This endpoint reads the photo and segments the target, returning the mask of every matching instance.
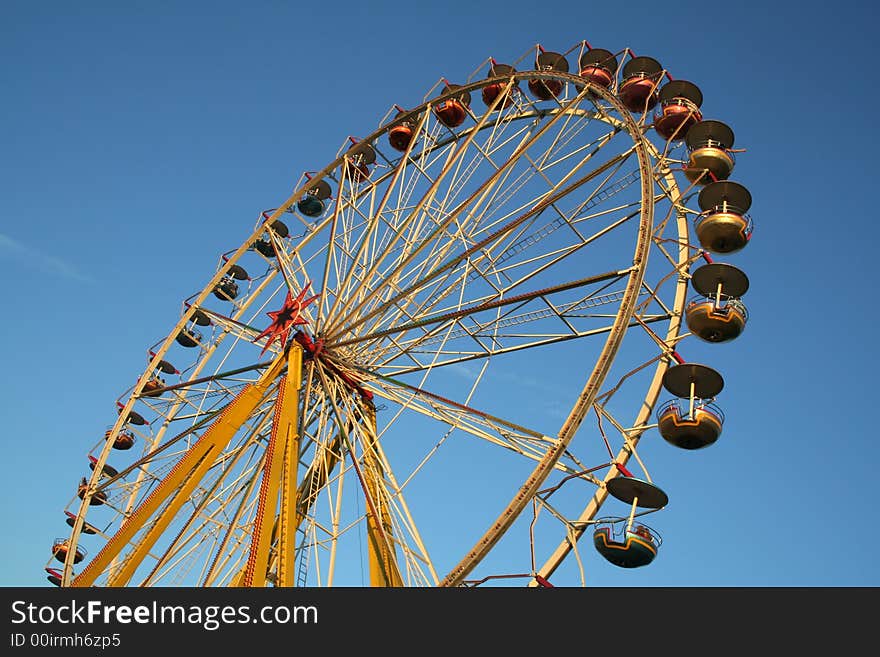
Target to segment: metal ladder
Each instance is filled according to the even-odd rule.
[[[307,532],[303,529],[303,536],[299,548],[299,557],[297,566],[296,587],[304,587],[307,583],[310,554],[310,550],[307,546],[308,542],[308,537]],[[317,483],[319,478],[316,471],[311,478],[309,492],[305,501],[310,501],[311,505],[316,504],[317,490]]]

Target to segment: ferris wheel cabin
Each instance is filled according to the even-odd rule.
[[[98,533],[98,529],[92,525],[86,522],[83,522],[82,527],[82,532],[86,534],[93,535]],[[68,511],[65,511],[66,516],[66,523],[71,527],[75,526],[76,517],[74,514]]]
[[[441,123],[449,128],[459,127],[467,117],[471,101],[470,93],[466,91],[461,91],[438,103],[434,108],[434,112],[437,118]],[[448,83],[446,87],[447,92],[453,92],[461,87],[461,85]]]
[[[304,194],[297,203],[297,210],[306,217],[313,218],[321,216],[325,209],[325,202],[331,195],[331,189],[328,183],[323,180],[313,182],[305,189]],[[287,232],[285,225],[285,233]]]
[[[239,287],[236,280],[248,280],[248,275],[245,269],[239,265],[235,264],[229,268],[227,275],[224,275],[214,288],[213,292],[216,297],[223,301],[231,301],[237,298],[239,291]]]
[[[110,477],[114,477],[118,475],[118,471],[107,463],[102,468],[101,472],[102,476]],[[89,466],[91,470],[95,469],[97,463],[97,459],[93,456],[90,455],[88,458],[89,462]]]
[[[724,419],[724,415],[718,406],[704,400],[698,400],[692,408],[679,400],[672,399],[662,405],[658,410],[658,428],[661,435],[667,442],[677,447],[688,450],[700,449],[716,442],[721,435]]]
[[[289,230],[287,225],[283,222],[279,220],[274,220],[270,225],[270,229],[280,238],[285,238],[289,237]]]
[[[252,248],[267,258],[275,258],[276,254],[270,235],[266,233],[261,237],[252,244]],[[274,232],[276,236],[282,239],[288,237],[289,233],[288,226],[279,220],[275,220],[270,226],[268,232]],[[323,205],[322,203],[317,215],[319,216],[323,210]],[[306,194],[307,198],[310,195]]]
[[[748,319],[748,314],[745,306],[739,299],[727,297],[719,299],[712,297],[695,297],[689,301],[686,311],[686,319],[688,327],[693,334],[707,342],[718,343],[727,342],[736,338],[743,332]]]
[[[655,59],[650,57],[640,56],[629,60],[624,66],[622,73],[622,81],[618,91],[618,97],[627,109],[634,113],[641,113],[652,109],[657,104],[659,97],[658,87],[663,71],[662,65]]]
[[[693,273],[691,281],[694,289],[700,294],[689,301],[685,310],[685,317],[688,328],[695,335],[705,341],[715,343],[727,342],[736,338],[742,333],[748,320],[748,312],[740,297],[748,290],[749,282],[745,274],[737,268],[723,263],[712,263],[700,267]]]
[[[274,258],[276,254],[272,242],[267,238],[261,238],[254,242],[253,247],[255,250],[267,258]]]
[[[209,316],[201,309],[197,308],[193,313],[191,317],[191,321],[196,325],[201,326],[209,326],[213,324]]]
[[[214,295],[219,299],[225,301],[232,301],[238,296],[239,290],[238,284],[229,276],[224,276],[215,287],[213,291]]]
[[[609,562],[620,567],[633,568],[648,565],[656,556],[662,540],[657,532],[645,525],[635,521],[636,508],[660,509],[668,504],[668,495],[653,483],[627,475],[621,475],[609,480],[605,485],[609,494],[619,500],[631,506],[630,514],[628,518],[613,517],[603,518],[598,521],[593,534],[594,547]]]
[[[588,50],[582,54],[579,60],[580,71],[579,75],[595,85],[606,89],[611,87],[614,81],[618,68],[618,62],[614,54],[604,49],[598,48]]]
[[[141,391],[141,396],[148,397],[159,397],[167,385],[166,380],[160,375],[165,374],[180,374],[170,362],[161,359],[157,364],[155,370],[151,373],[150,377],[144,384]],[[210,324],[210,321],[205,314],[205,318]],[[150,351],[150,357],[155,355]]]
[[[607,561],[619,567],[626,568],[635,568],[645,566],[651,563],[657,555],[659,546],[662,540],[656,532],[646,525],[635,523],[628,529],[624,529],[621,523],[608,522],[598,525],[593,534],[593,542],[596,549]]]
[[[188,348],[192,348],[197,346],[201,343],[202,337],[200,332],[191,327],[183,327],[175,339],[181,345]]]
[[[67,538],[57,538],[54,542],[51,550],[53,555],[58,561],[63,563],[66,560],[69,549],[69,543]],[[74,564],[81,562],[88,552],[78,546],[74,553],[73,562]]]
[[[483,102],[487,106],[491,106],[503,91],[508,84],[508,80],[504,80],[486,85],[481,92]],[[492,78],[500,76],[510,76],[517,72],[515,68],[509,65],[503,64],[498,64],[493,62],[490,66],[488,78]],[[506,108],[512,105],[514,101],[514,91],[519,88],[515,82],[496,108],[501,109]]]
[[[657,412],[659,433],[667,442],[677,447],[688,450],[695,450],[714,444],[721,435],[724,419],[723,411],[711,401],[723,390],[724,382],[720,374],[713,369],[703,365],[692,363],[683,363],[670,368],[665,372],[662,382],[664,388],[676,397],[662,405]]]
[[[667,83],[659,90],[659,111],[654,117],[654,128],[657,133],[666,140],[677,139],[684,139],[690,127],[701,121],[702,117],[700,109],[703,99],[700,89],[693,83],[683,80],[674,80]]]
[[[167,374],[179,374],[176,368],[168,361],[163,359],[158,362],[156,367],[158,371]],[[151,351],[150,355],[153,356],[154,355]]]
[[[353,182],[360,183],[366,181],[370,175],[370,167],[376,160],[376,155],[375,151],[369,143],[363,142],[358,142],[351,147],[346,153],[349,166],[347,168],[348,173]]]
[[[388,140],[390,145],[396,150],[400,152],[405,152],[411,143],[418,125],[420,118],[418,114],[413,115],[405,110],[401,109],[394,118],[400,122],[390,128],[388,135]]]
[[[697,123],[689,128],[685,138],[688,154],[688,164],[684,171],[686,178],[696,184],[705,185],[715,181],[726,180],[732,172],[735,164],[735,159],[730,150],[734,143],[734,134],[731,128],[722,122],[713,120],[707,120]]]
[[[734,253],[745,247],[751,238],[753,228],[752,221],[747,213],[751,205],[751,195],[745,187],[737,183],[729,181],[711,182],[700,191],[698,201],[702,211],[695,224],[696,233],[701,246],[705,249],[714,253]]]
[[[528,87],[533,96],[541,100],[550,100],[557,97],[561,94],[564,85],[562,81],[558,80],[533,79],[528,80]],[[553,52],[541,52],[536,59],[536,70],[541,71],[553,71],[565,73],[569,72],[569,66],[565,57],[559,53]]]
[[[105,504],[107,500],[107,494],[103,491],[97,491],[90,497],[89,504],[93,506],[97,506]],[[78,484],[77,494],[80,499],[84,499],[88,489],[88,481],[83,477],[79,485]]]
[[[135,439],[134,434],[127,432],[120,432],[114,440],[113,448],[122,451],[130,449],[134,445]],[[105,438],[108,440],[112,432],[108,429],[105,433]]]
[[[131,410],[126,417],[126,422],[137,426],[143,426],[147,424],[147,423],[144,417],[135,411]],[[121,404],[117,403],[117,411],[120,415],[124,407]]]
[[[149,397],[155,397],[161,395],[161,391],[165,388],[165,381],[158,376],[153,376],[144,383],[141,393],[142,396]]]

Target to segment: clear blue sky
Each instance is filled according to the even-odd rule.
[[[873,273],[878,231],[872,195],[876,187],[874,116],[877,105],[875,11],[865,2],[704,3],[700,2],[548,3],[528,2],[357,3],[229,2],[8,2],[0,6],[0,258],[3,275],[0,403],[3,419],[4,536],[0,550],[0,585],[42,585],[51,541],[67,532],[62,512],[86,466],[85,454],[114,416],[114,402],[142,371],[146,349],[178,319],[181,301],[201,289],[221,253],[237,247],[251,230],[258,213],[286,199],[300,174],[329,164],[345,136],[371,132],[392,103],[415,105],[440,77],[463,78],[489,56],[511,60],[538,43],[562,51],[583,39],[616,52],[626,46],[661,60],[676,77],[695,81],[705,94],[704,113],[732,125],[740,149],[736,179],[751,189],[756,227],[753,242],[735,261],[750,276],[750,323],[741,340],[698,355],[723,373],[727,385],[719,400],[729,418],[720,442],[696,454],[657,448],[651,475],[670,494],[670,506],[651,521],[665,537],[661,554],[650,567],[625,572],[606,563],[590,548],[584,550],[589,583],[609,586],[880,585],[874,547],[880,539],[873,497],[880,448],[874,427],[877,306]]]

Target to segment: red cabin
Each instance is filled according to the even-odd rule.
[[[592,49],[582,54],[579,60],[580,70],[579,75],[595,85],[606,89],[611,87],[615,79],[618,67],[618,63],[616,57],[610,51],[601,48],[597,49]]]
[[[666,140],[675,139],[680,140],[684,139],[690,127],[702,120],[700,109],[703,99],[700,89],[692,83],[684,80],[674,80],[666,84],[660,89],[659,96],[660,110],[654,117],[654,127],[656,132]]]
[[[528,83],[528,87],[533,96],[541,100],[550,100],[559,96],[564,88],[563,81],[555,79],[531,79]],[[555,71],[565,73],[569,72],[569,66],[565,57],[558,53],[552,52],[541,52],[536,59],[536,70],[541,71]]]
[[[635,113],[641,113],[651,109],[657,104],[659,96],[659,82],[663,74],[662,66],[657,60],[650,57],[641,56],[631,59],[624,65],[622,81],[618,91],[618,97],[629,111]]]
[[[406,110],[401,109],[394,118],[400,121],[389,130],[388,135],[389,144],[396,150],[401,152],[405,152],[412,141],[416,131],[419,119],[418,115],[408,115]]]
[[[360,183],[366,181],[369,177],[371,172],[369,167],[375,162],[376,158],[375,150],[371,147],[369,143],[362,142],[358,142],[347,151],[348,173],[353,182]]]
[[[434,108],[434,112],[440,122],[446,126],[452,128],[460,126],[468,116],[468,110],[471,101],[471,97],[469,92],[464,91],[453,95],[445,100],[438,103]],[[459,89],[462,85],[452,84],[447,84],[447,92]]]
[[[487,106],[491,106],[508,85],[509,80],[501,80],[503,81],[494,82],[482,88],[482,100]],[[488,77],[492,78],[500,76],[512,76],[516,71],[514,67],[504,64],[497,64],[493,62],[490,68]],[[513,86],[507,94],[495,108],[500,109],[506,108],[512,105],[514,101],[514,91],[517,87],[516,82],[514,82]]]

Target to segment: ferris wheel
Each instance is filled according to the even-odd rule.
[[[701,116],[702,95],[696,84],[675,78],[654,58],[591,47],[586,40],[561,53],[536,46],[507,64],[489,58],[463,80],[442,79],[414,106],[393,105],[370,136],[347,136],[329,165],[303,174],[287,201],[259,214],[241,245],[222,254],[195,291],[182,289],[181,315],[145,353],[145,369],[134,374],[84,457],[63,514],[69,528],[52,545],[46,568],[49,581],[59,586],[471,586],[506,583],[548,587],[564,562],[583,576],[592,557],[626,568],[648,566],[660,550],[662,517],[645,522],[670,502],[637,450],[642,436],[659,434],[672,449],[704,449],[720,438],[724,417],[715,401],[724,381],[713,368],[686,360],[682,341],[727,342],[739,336],[746,326],[748,278],[739,268],[712,259],[745,248],[752,233],[749,190],[730,179],[735,164],[733,131],[727,124]],[[599,515],[606,502],[618,515]]]

